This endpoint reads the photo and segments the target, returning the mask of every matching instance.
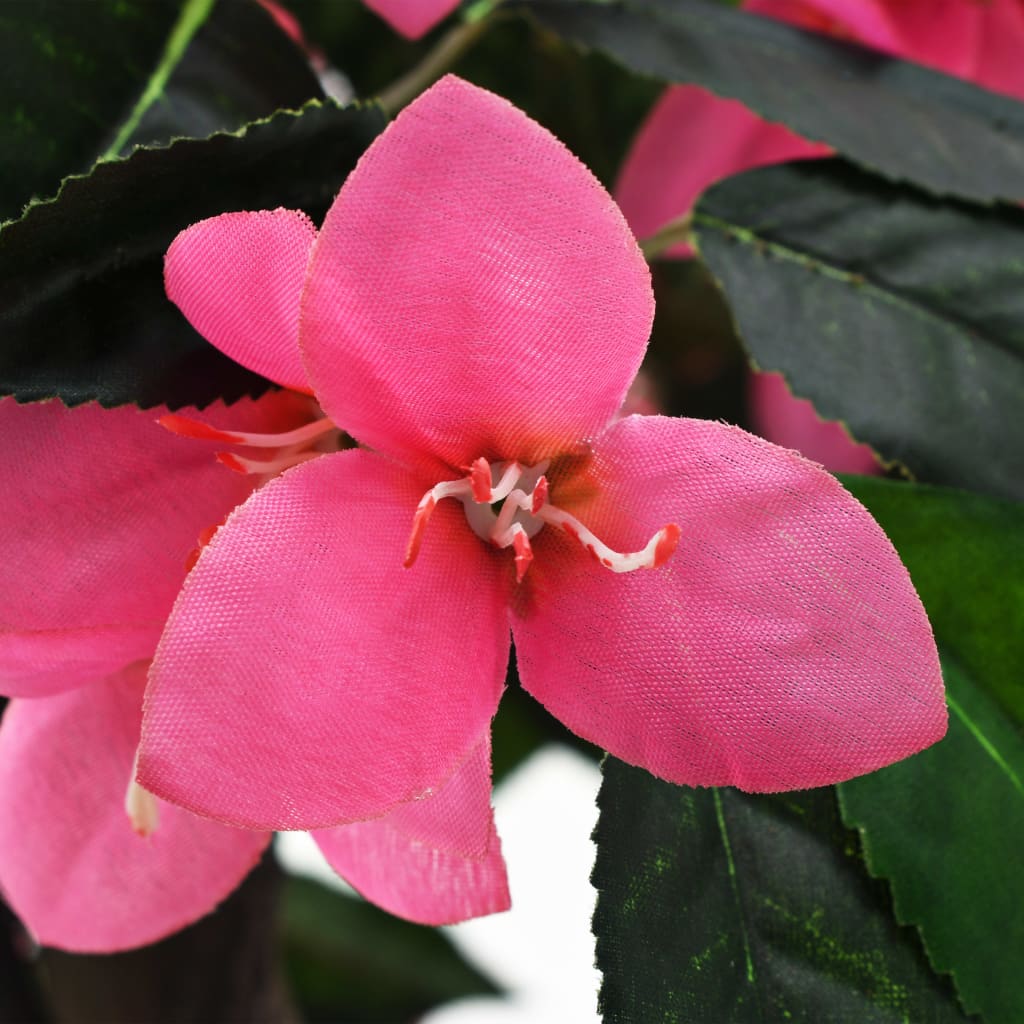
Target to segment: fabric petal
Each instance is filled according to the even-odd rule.
[[[298,352],[299,303],[309,255],[316,238],[316,228],[304,213],[280,208],[272,211],[234,212],[203,220],[178,234],[165,256],[165,286],[167,294],[200,334],[236,362],[290,389],[309,392],[310,388]]]
[[[614,195],[636,236],[645,239],[669,222],[691,210],[700,194],[715,182],[742,171],[783,161],[830,155],[829,147],[806,141],[782,125],[767,123],[739,102],[719,98],[696,86],[675,86],[666,90],[646,118],[623,164]],[[668,252],[675,257],[693,254],[688,246]]]
[[[399,807],[380,819],[312,832],[331,866],[370,901],[406,919],[429,925],[448,924],[508,909],[510,902],[506,873],[490,802],[490,744],[488,735],[445,784],[429,797]]]
[[[822,420],[809,400],[795,398],[781,374],[754,372],[748,377],[748,402],[752,426],[757,434],[781,446],[797,450],[810,459],[819,462],[831,471],[864,474],[878,474],[882,467],[868,446],[854,441],[839,422]]]
[[[365,5],[389,23],[394,29],[410,39],[416,39],[423,35],[458,6],[459,0],[364,0]]]
[[[648,268],[617,207],[589,171],[546,131],[505,100],[449,75],[405,109],[364,155],[329,212],[313,252],[302,308],[301,345],[312,383],[324,409],[363,443],[412,463],[427,458],[457,469],[480,456],[533,462],[601,430],[620,405],[644,353],[654,310]]]
[[[145,788],[194,811],[240,826],[291,829],[318,828],[381,816],[396,805],[423,796],[451,775],[492,719],[502,688],[510,644],[503,607],[508,564],[470,532],[460,505],[443,501],[433,515],[416,565],[404,570],[403,556],[423,484],[397,466],[369,452],[351,451],[326,455],[295,468],[265,485],[237,510],[205,550],[181,592],[155,660],[147,699],[139,777]]]
[[[201,819],[168,804],[159,805],[159,827],[147,838],[134,834],[123,807],[139,733],[146,664],[142,662],[92,686],[44,700],[11,702],[0,725],[0,885],[8,902],[41,944],[79,952],[113,952],[153,942],[183,927],[210,911],[241,882],[269,842],[269,834],[235,829]]]
[[[9,398],[0,400],[0,433],[4,440],[0,469],[5,505],[0,520],[0,557],[4,566],[4,585],[0,599],[0,692],[15,696],[42,696],[101,678],[135,660],[151,657],[186,570],[186,563],[203,530],[220,522],[252,490],[252,481],[227,470],[214,460],[215,444],[173,436],[154,421],[167,409],[141,411],[131,406],[108,410],[93,404],[68,409],[57,400],[23,405]],[[219,405],[196,416],[208,423],[248,430],[268,429],[295,419],[295,396],[267,395],[257,401],[244,400],[227,409]]]
[[[679,547],[664,567],[615,576],[547,528],[533,539],[532,593],[512,611],[521,683],[576,733],[670,781],[694,785],[735,785],[749,791],[773,791],[830,784],[864,773],[916,752],[943,736],[946,720],[941,674],[931,629],[906,571],[885,535],[863,507],[820,467],[741,430],[714,422],[634,416],[616,423],[599,443],[573,512],[613,549],[636,550],[662,525],[674,521],[683,531]],[[552,481],[551,500],[574,493],[571,484]]]

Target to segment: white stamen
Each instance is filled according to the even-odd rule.
[[[547,461],[531,468],[514,462],[491,465],[481,457],[473,463],[468,476],[460,480],[442,482],[426,493],[418,504],[404,563],[409,568],[416,559],[427,523],[438,500],[457,497],[463,504],[468,524],[478,536],[500,548],[514,547],[517,581],[521,581],[533,559],[531,540],[547,523],[557,527],[578,543],[605,567],[617,573],[662,566],[675,551],[681,532],[677,524],[668,524],[656,533],[640,551],[622,553],[609,548],[575,517],[549,502],[548,482],[544,475],[548,467]],[[499,502],[504,502],[496,513],[493,506]]]

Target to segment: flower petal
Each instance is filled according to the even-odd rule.
[[[751,423],[757,434],[783,447],[795,449],[811,460],[819,462],[832,472],[875,474],[881,472],[881,465],[868,446],[854,441],[839,422],[821,419],[810,400],[797,398],[790,391],[782,375],[775,373],[752,372],[748,378],[748,398]]]
[[[674,783],[737,786],[755,792],[833,784],[907,756],[942,737],[946,719],[940,670],[930,626],[906,571],[887,538],[865,509],[820,467],[736,428],[712,422],[634,416],[615,424],[598,444],[590,470],[591,497],[572,509],[599,537],[620,550],[636,550],[660,525],[675,521],[683,530],[678,549],[663,568],[613,576],[548,529],[534,537],[533,596],[514,611],[513,629],[522,684],[578,734]]]
[[[416,39],[423,35],[458,6],[459,0],[364,0],[365,5],[384,19],[396,30],[410,39]]]
[[[140,727],[146,663],[139,663],[90,687],[43,700],[13,701],[4,714],[0,736],[0,885],[8,902],[42,944],[83,952],[111,952],[153,942],[201,917],[227,896],[255,864],[269,840],[269,834],[234,829],[201,819],[170,805],[160,804],[158,828],[146,839],[134,834],[123,807]]]
[[[647,238],[668,222],[689,212],[702,192],[718,180],[748,169],[789,160],[825,156],[831,152],[828,147],[804,140],[784,126],[766,122],[737,101],[721,99],[695,86],[675,86],[665,91],[644,122],[625,161],[614,194],[636,237]],[[677,256],[692,255],[687,246],[669,252]]]
[[[489,734],[433,796],[401,806],[382,818],[312,833],[331,866],[370,901],[406,919],[429,925],[448,924],[508,909],[510,902],[505,867],[490,805],[490,745]]]
[[[299,303],[309,255],[316,238],[316,228],[304,213],[280,208],[272,211],[234,212],[201,221],[178,234],[165,256],[165,286],[168,297],[180,308],[193,327],[222,352],[249,369],[296,391],[310,391],[298,350]]]
[[[602,429],[618,408],[643,356],[654,310],[649,271],[618,209],[590,172],[551,135],[503,99],[449,75],[408,107],[366,152],[329,211],[312,256],[302,309],[301,345],[311,381],[325,411],[368,446],[412,462],[430,458],[459,468],[480,456],[532,462]]]
[[[324,827],[381,816],[396,805],[420,797],[449,777],[491,720],[500,697],[508,655],[508,625],[503,611],[507,565],[469,530],[460,505],[444,501],[434,514],[416,566],[405,571],[402,558],[423,484],[392,463],[365,451],[329,454],[294,468],[264,486],[232,516],[200,557],[171,616],[151,673],[140,763],[140,781],[151,791],[197,812],[242,826],[291,829]]]
[[[216,464],[214,443],[175,437],[154,422],[166,409],[141,411],[131,406],[108,410],[92,404],[69,409],[57,401],[20,405],[9,398],[0,400],[4,509],[0,521],[0,554],[4,567],[4,586],[0,606],[0,692],[16,696],[41,696],[106,676],[132,661],[151,656],[185,574],[187,559],[205,528],[215,525],[252,490],[252,482]],[[276,394],[206,411],[199,417],[215,425],[235,425],[241,429],[267,429],[288,419],[296,397]]]

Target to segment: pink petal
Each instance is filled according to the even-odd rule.
[[[14,701],[4,713],[0,737],[0,882],[6,899],[41,943],[79,952],[112,952],[156,941],[201,917],[227,896],[255,864],[269,840],[268,834],[232,829],[196,817],[170,805],[160,804],[158,829],[147,839],[134,834],[123,807],[140,727],[146,664],[141,662],[93,686],[44,700]]]
[[[510,902],[506,874],[490,803],[490,744],[488,735],[447,782],[432,796],[400,807],[379,819],[312,833],[333,868],[372,902],[400,916],[428,925],[448,924],[508,909]]]
[[[820,463],[833,472],[876,474],[881,470],[880,463],[868,446],[854,441],[839,422],[821,419],[810,400],[795,398],[780,373],[755,373],[749,375],[748,396],[752,425],[759,435],[783,447],[795,449],[808,458]]]
[[[57,401],[19,405],[10,398],[0,400],[4,507],[0,522],[0,555],[5,569],[0,611],[0,691],[14,696],[42,696],[108,675],[132,661],[151,656],[186,571],[186,563],[204,528],[214,525],[248,495],[253,483],[221,467],[213,458],[217,445],[173,436],[154,422],[166,409],[143,411],[130,407],[107,410],[93,404],[69,409]],[[262,399],[209,410],[199,417],[217,425],[236,424],[242,429],[272,429],[294,402],[293,396],[267,395]]]
[[[432,458],[459,468],[480,456],[532,461],[601,430],[620,405],[645,350],[653,312],[649,271],[616,206],[590,172],[545,130],[502,99],[449,75],[408,107],[367,151],[330,210],[313,253],[303,304],[301,342],[311,381],[326,411],[365,444],[409,462]]]
[[[547,528],[534,538],[533,598],[513,613],[513,629],[522,684],[573,730],[623,759],[679,784],[736,786],[756,792],[832,784],[907,756],[942,737],[946,720],[941,675],[930,626],[904,567],[885,535],[863,507],[820,467],[731,426],[712,422],[632,416],[615,424],[598,444],[590,475],[593,497],[572,510],[611,547],[636,551],[663,523],[676,522],[683,530],[679,548],[663,568],[614,576]]]
[[[316,228],[304,213],[280,208],[272,211],[227,213],[192,225],[177,236],[165,256],[165,286],[168,297],[180,308],[192,325],[211,343],[240,364],[293,390],[310,391],[298,350],[299,302],[309,255],[316,237]]]
[[[426,486],[392,463],[362,450],[327,455],[294,468],[263,487],[233,515],[204,552],[183,589],[155,660],[148,697],[139,778],[148,789],[191,810],[237,825],[272,828],[319,828],[380,816],[398,804],[423,796],[450,776],[491,720],[500,695],[508,656],[508,626],[503,614],[507,564],[468,529],[460,504],[442,501],[430,522],[419,560],[409,571],[401,567],[416,505]]]
[[[417,39],[428,31],[458,6],[459,0],[364,0],[365,5],[384,19],[396,30],[410,39]]]
[[[649,237],[661,227],[691,210],[700,194],[717,181],[742,171],[783,161],[829,155],[828,147],[806,141],[783,126],[764,121],[737,101],[721,99],[698,87],[680,86],[669,88],[653,107],[638,134],[624,164],[615,189],[616,198],[637,238]],[[678,256],[691,255],[691,249],[684,247],[669,253]]]

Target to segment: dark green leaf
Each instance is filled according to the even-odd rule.
[[[87,169],[112,143],[118,126],[127,119],[142,95],[180,17],[201,23],[210,4],[172,0],[94,0],[88,3],[69,3],[65,0],[8,0],[0,5],[0,181],[0,221],[17,215],[30,197],[53,195],[63,175]]]
[[[219,0],[210,16],[196,32],[163,89],[149,97],[149,104],[127,137],[126,150],[137,144],[163,143],[178,137],[202,138],[219,131],[235,131],[248,122],[269,116],[279,109],[297,109],[310,99],[324,96],[305,54],[279,27],[267,11],[254,0]]]
[[[219,397],[229,400],[264,389],[267,383],[225,358],[196,333],[163,294],[162,256],[178,231],[199,220],[225,211],[285,207],[305,209],[318,223],[360,154],[385,123],[378,108],[344,108],[313,102],[300,115],[279,114],[237,136],[219,135],[206,140],[182,141],[162,150],[137,150],[129,159],[100,164],[89,176],[67,180],[55,201],[33,205],[21,219],[0,231],[0,391],[30,401],[56,396],[71,404],[96,399],[109,406],[128,403],[202,406]]]
[[[767,796],[744,795],[732,790],[696,790],[675,786],[608,758],[599,800],[601,814],[595,834],[598,850],[593,879],[599,894],[594,923],[598,963],[605,976],[600,1000],[608,1023],[671,1022],[866,1024],[913,1021],[935,1024],[965,1020],[946,981],[931,972],[914,929],[898,927],[892,919],[887,886],[868,877],[860,857],[856,834],[842,828],[831,789]]]
[[[825,417],[844,420],[858,439],[866,441],[887,458],[901,461],[921,479],[1017,498],[1024,497],[1019,423],[1024,393],[1024,214],[1014,207],[991,209],[953,202],[942,204],[909,187],[889,185],[840,161],[809,161],[751,171],[714,186],[698,204],[695,218],[700,252],[723,287],[747,348],[760,369],[783,371],[797,395],[811,398]]]
[[[494,985],[466,963],[443,934],[438,930],[405,922],[365,902],[343,895],[304,878],[290,878],[286,884],[283,909],[286,961],[293,991],[303,1011],[303,1019],[310,1022],[329,1021],[333,1024],[412,1021],[437,1004],[464,996],[495,993]]]
[[[54,195],[63,176],[87,170],[96,159],[139,143],[165,142],[175,136],[203,137],[220,130],[233,130],[284,107],[294,108],[323,95],[302,51],[280,30],[268,13],[253,0],[92,0],[88,3],[70,3],[65,0],[10,0],[0,6],[0,146],[5,156],[0,178],[0,220],[16,216],[29,198]]]
[[[941,652],[950,708],[949,734],[942,742],[910,759],[839,787],[844,820],[862,829],[869,868],[890,881],[898,919],[919,926],[931,959],[938,969],[952,973],[964,1004],[994,1024],[1015,1024],[1024,1019],[1024,988],[1020,983],[1020,965],[1024,960],[1024,875],[1020,866],[1024,843],[1024,685],[1019,675],[1024,658],[1024,548],[1024,507],[960,493],[852,478],[845,482],[881,522],[897,546],[927,607]]]
[[[602,51],[638,73],[671,82],[693,82],[726,97],[739,99],[769,120],[783,122],[810,139],[822,141],[892,179],[913,181],[935,192],[986,201],[1021,198],[1024,186],[1024,105],[913,64],[905,63],[845,42],[810,33],[707,0],[622,0],[601,5],[585,0],[529,0],[524,4],[542,23],[573,42]]]

